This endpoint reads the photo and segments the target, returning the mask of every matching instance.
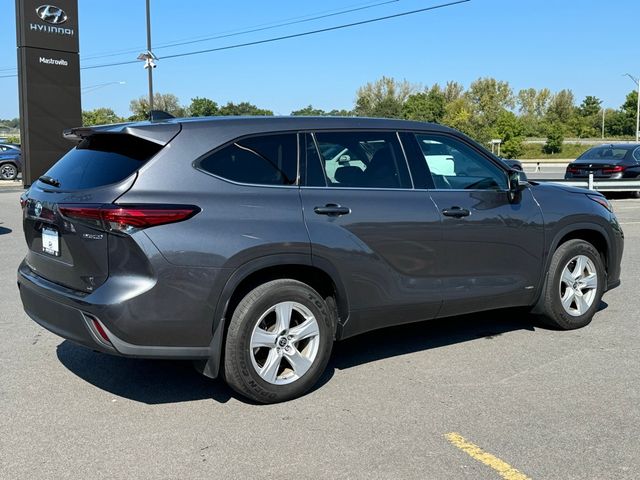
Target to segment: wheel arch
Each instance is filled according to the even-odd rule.
[[[349,313],[348,300],[344,286],[341,281],[336,268],[329,262],[322,259],[311,259],[309,255],[295,254],[284,254],[261,257],[250,261],[237,268],[229,277],[219,296],[215,310],[213,326],[213,336],[210,346],[210,359],[199,368],[207,377],[216,378],[221,364],[227,325],[234,310],[247,293],[260,284],[276,279],[289,278],[300,281],[309,285],[325,298],[332,297],[335,302],[335,307],[331,308],[334,312],[334,335],[340,336],[340,325],[346,321]]]
[[[604,228],[597,224],[576,224],[565,227],[557,233],[549,251],[549,257],[547,260],[547,268],[553,254],[561,245],[570,240],[577,239],[587,241],[597,249],[601,256],[605,267],[605,271],[608,271],[609,261],[610,263],[611,246],[610,241]]]
[[[584,240],[592,244],[601,255],[605,269],[605,275],[607,275],[611,252],[611,241],[608,236],[604,227],[596,223],[576,223],[565,226],[556,232],[550,244],[545,261],[544,276],[539,284],[535,303],[532,310],[533,313],[541,313],[542,294],[547,280],[548,273],[553,255],[560,246],[570,240],[577,239]]]

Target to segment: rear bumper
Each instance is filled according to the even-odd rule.
[[[109,305],[92,303],[96,293],[89,295],[66,288],[38,276],[23,261],[18,270],[18,287],[25,312],[35,321],[43,327],[61,337],[92,349],[112,354],[131,357],[154,358],[206,359],[210,356],[211,334],[203,340],[204,345],[178,345],[157,341],[161,336],[158,332],[170,335],[162,325],[163,316],[161,312],[147,311],[147,318],[136,321],[136,313],[139,309],[135,304],[140,303],[140,299],[134,297],[126,302]],[[144,340],[156,340],[156,344],[145,341],[136,342],[135,338],[142,338],[145,330],[140,330],[140,325],[150,330]],[[199,320],[208,324],[211,329],[211,318]],[[123,312],[127,312],[132,316],[123,321]],[[109,342],[103,338],[99,329],[108,337]],[[185,327],[188,328],[189,322],[185,320]],[[176,312],[164,312],[170,315]],[[100,327],[96,328],[96,319]],[[127,336],[127,330],[133,334]],[[153,327],[157,321],[157,328]]]

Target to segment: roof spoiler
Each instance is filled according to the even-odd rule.
[[[123,134],[130,135],[164,146],[181,131],[181,124],[177,123],[151,124],[144,124],[126,123],[122,124],[115,124],[90,127],[79,127],[63,130],[63,138],[77,143],[94,134]]]
[[[63,137],[68,140],[77,142],[95,133],[99,130],[89,127],[74,127],[76,128],[65,129],[63,132]]]

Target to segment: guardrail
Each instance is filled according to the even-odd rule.
[[[593,174],[590,174],[587,180],[551,179],[533,179],[531,181],[549,183],[554,183],[583,188],[596,191],[605,192],[625,192],[640,191],[640,179],[599,180],[594,180]]]
[[[535,168],[534,173],[541,172],[541,165],[549,164],[552,165],[565,165],[571,163],[576,159],[519,159],[523,166],[528,164],[532,165],[535,164]]]

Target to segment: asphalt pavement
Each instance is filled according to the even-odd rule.
[[[196,373],[189,362],[134,360],[99,354],[65,341],[38,326],[22,312],[14,274],[25,252],[17,189],[0,189],[0,479],[246,479],[390,478],[443,479],[637,479],[640,471],[640,341],[638,279],[640,275],[640,200],[613,199],[627,237],[621,287],[606,294],[602,308],[588,328],[567,332],[545,329],[532,317],[518,310],[492,312],[381,330],[337,344],[331,363],[318,388],[301,399],[271,406],[253,405],[229,390],[221,380],[210,381]]]

